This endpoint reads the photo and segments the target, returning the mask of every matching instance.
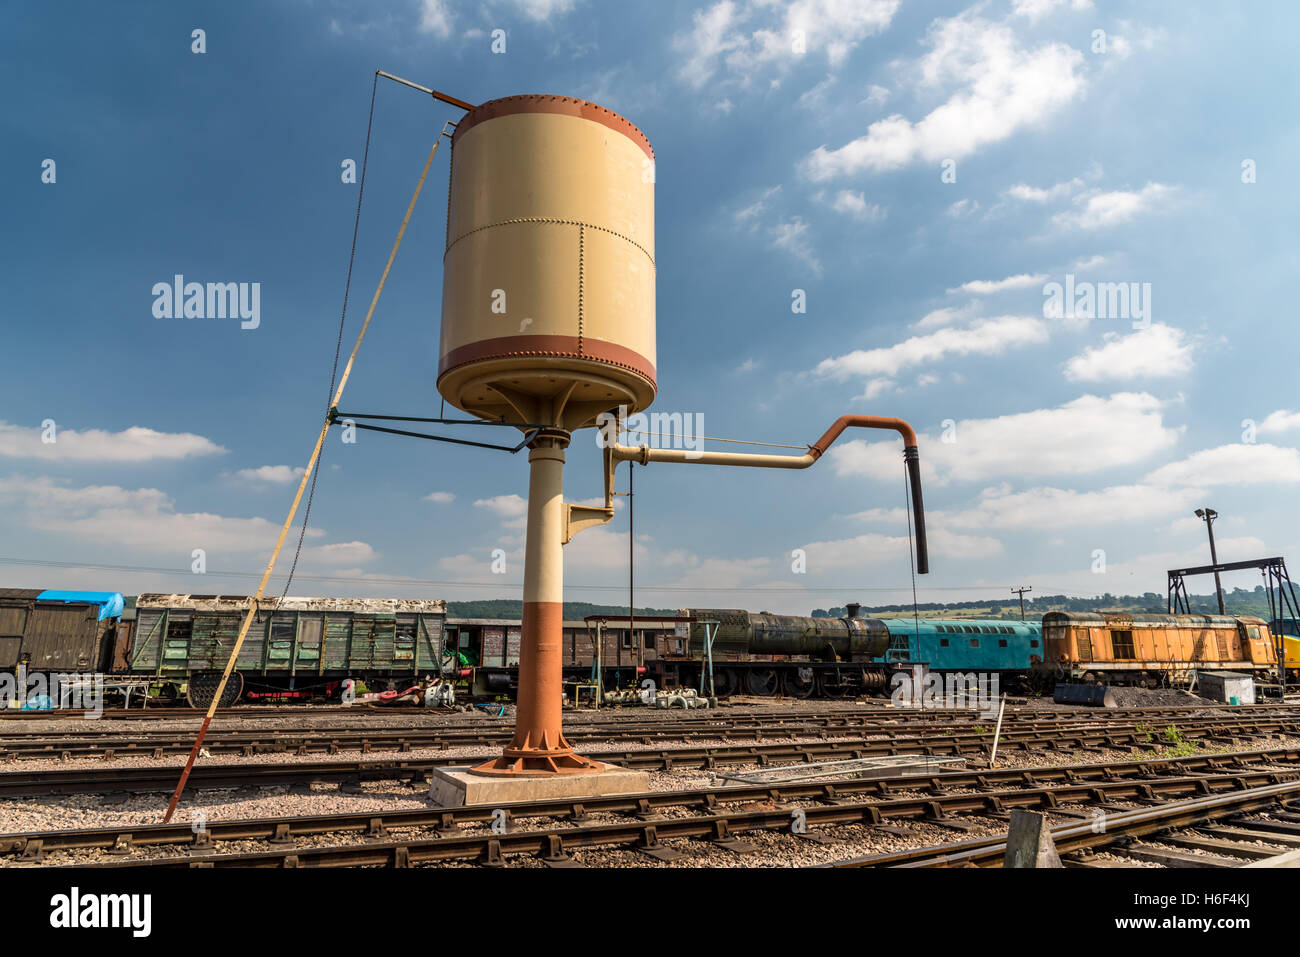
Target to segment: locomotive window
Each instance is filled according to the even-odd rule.
[[[272,640],[284,640],[294,638],[297,623],[291,614],[290,616],[274,616],[271,623],[271,636]]]
[[[655,648],[655,636],[653,632],[647,631],[643,633],[643,647],[648,648]]]
[[[170,640],[185,640],[191,637],[193,623],[191,619],[170,619],[168,623],[167,632],[167,638]]]
[[[1111,634],[1114,655],[1116,659],[1134,659],[1134,653],[1132,630],[1113,630]]]
[[[1037,639],[1031,639],[1030,644],[1030,648],[1035,648],[1039,647],[1039,643]]]
[[[1249,635],[1251,639],[1259,639],[1259,630],[1257,626],[1250,626],[1248,630],[1249,630]]]
[[[970,641],[970,647],[975,648],[979,647],[979,639],[973,637]]]
[[[999,647],[1004,648],[1008,647],[1008,643],[1006,639],[999,639]]]
[[[941,638],[939,642],[940,647],[949,647],[949,639],[945,638]]]

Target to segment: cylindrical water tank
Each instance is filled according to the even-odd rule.
[[[628,120],[598,105],[566,96],[523,95],[488,101],[462,118],[454,134],[444,273],[438,390],[449,404],[481,417],[575,428],[594,424],[597,414],[624,406],[631,412],[647,408],[656,393],[655,282],[653,221],[654,155],[646,136]]]

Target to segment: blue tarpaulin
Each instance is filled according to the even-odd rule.
[[[120,593],[115,593],[84,591],[45,590],[37,597],[38,601],[99,604],[100,608],[99,620],[121,617],[124,607],[124,596]]]

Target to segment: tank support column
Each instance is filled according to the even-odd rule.
[[[563,469],[569,434],[558,429],[540,432],[531,447],[523,597],[522,634],[515,733],[510,744],[496,760],[474,768],[472,773],[490,775],[521,774],[575,774],[602,770],[606,765],[576,755],[562,733],[563,544],[566,518],[563,497]]]

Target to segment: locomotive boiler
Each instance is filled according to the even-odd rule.
[[[696,619],[690,626],[687,656],[697,661],[713,660],[716,694],[747,693],[764,696],[781,693],[803,698],[818,694],[837,697],[883,688],[887,674],[881,663],[890,644],[890,633],[883,620],[858,618],[858,605],[849,604],[846,617],[835,619],[752,613],[737,609],[685,609],[679,614]]]

